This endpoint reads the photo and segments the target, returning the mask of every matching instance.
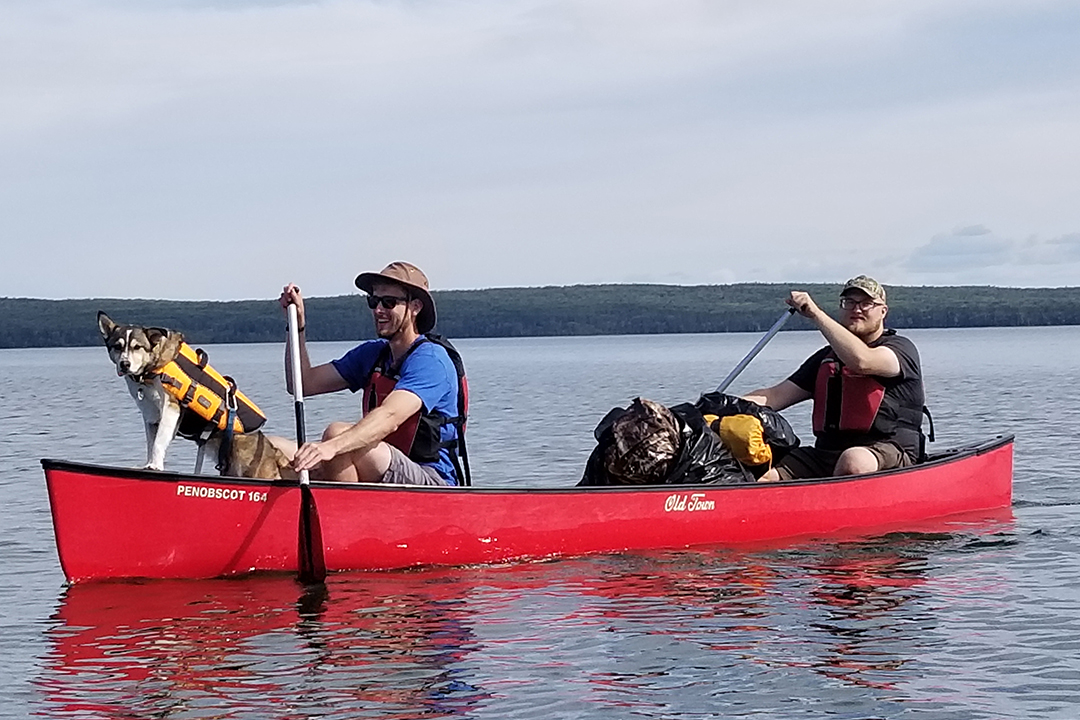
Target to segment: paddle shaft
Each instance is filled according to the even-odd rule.
[[[300,359],[300,350],[297,306],[291,303],[287,308],[288,318],[290,361],[290,368],[294,401],[297,447],[302,446],[306,441],[302,371]],[[308,470],[301,470],[300,475],[300,482],[304,485],[310,484]]]
[[[305,584],[323,583],[326,577],[326,570],[322,544],[321,527],[307,469],[299,472],[301,498],[298,527],[298,580]],[[287,309],[288,317],[290,366],[296,421],[296,435],[298,448],[306,442],[303,400],[303,387],[298,322],[298,312],[295,304],[289,304]]]
[[[795,312],[795,308],[788,308],[752,349],[736,366],[721,383],[715,391],[722,394],[738,376],[765,346],[780,330],[788,320]]]

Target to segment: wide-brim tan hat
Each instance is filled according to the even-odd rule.
[[[403,286],[417,299],[421,299],[423,307],[416,319],[417,331],[423,335],[434,328],[437,318],[435,305],[428,288],[429,284],[426,276],[420,269],[408,262],[396,261],[386,266],[381,272],[376,273],[370,272],[362,273],[355,278],[355,286],[371,295],[374,284],[381,282],[390,282]]]

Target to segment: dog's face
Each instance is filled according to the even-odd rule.
[[[175,356],[183,337],[180,334],[161,328],[117,324],[103,312],[98,312],[99,330],[119,376],[127,375],[136,378],[142,377],[146,372],[159,369]]]

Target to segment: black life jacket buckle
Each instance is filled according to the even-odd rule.
[[[216,468],[221,475],[225,474],[228,468],[234,433],[234,424],[237,416],[238,406],[236,397],[238,390],[235,380],[230,376],[223,376],[228,385],[225,397],[225,403],[227,410],[225,421],[225,426],[221,440]]]

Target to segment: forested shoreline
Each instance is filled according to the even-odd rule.
[[[794,284],[747,284],[688,286],[634,284],[630,285],[590,285],[433,291],[439,314],[438,331],[452,338],[764,331],[784,310],[783,299]],[[0,348],[82,346],[99,344],[96,313],[103,309],[117,322],[159,326],[181,331],[194,344],[268,342],[282,341],[285,321],[276,299],[234,301],[175,301],[140,299],[67,299],[0,298]],[[983,286],[889,286],[889,325],[896,328],[931,328],[1080,325],[1080,288],[1014,288]],[[352,340],[373,337],[371,315],[359,293],[349,295],[307,298],[308,338],[313,341]],[[824,308],[833,309],[840,286],[835,284],[801,284]],[[789,329],[809,328],[808,322],[799,317],[787,325]]]

